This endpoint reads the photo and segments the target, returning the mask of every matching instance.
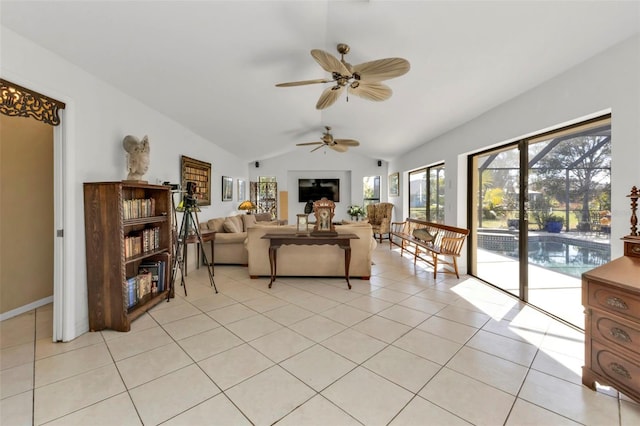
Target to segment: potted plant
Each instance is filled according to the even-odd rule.
[[[365,217],[366,213],[363,207],[356,205],[351,205],[353,206],[349,206],[348,211],[347,211],[350,216],[352,220],[356,220],[356,221],[360,220],[360,217]]]
[[[547,217],[545,224],[545,228],[547,232],[554,233],[559,233],[562,229],[563,224],[564,220],[562,216],[552,214]]]

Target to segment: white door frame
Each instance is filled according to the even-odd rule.
[[[64,329],[65,307],[64,299],[65,292],[64,285],[65,281],[64,256],[64,202],[65,198],[64,183],[64,173],[65,121],[65,117],[64,110],[59,110],[60,122],[59,126],[54,126],[53,149],[54,199],[54,245],[53,290],[53,327],[52,340],[55,342],[60,341],[64,341]]]
[[[65,265],[65,252],[69,253],[73,251],[69,244],[70,238],[64,227],[65,221],[65,207],[69,197],[65,191],[65,185],[69,178],[69,170],[70,162],[68,158],[69,130],[72,126],[66,121],[73,121],[73,116],[69,112],[69,105],[73,101],[65,96],[47,94],[50,90],[32,81],[25,80],[21,75],[13,73],[9,70],[4,70],[4,78],[14,83],[61,101],[65,103],[67,109],[59,109],[60,125],[53,126],[53,142],[54,216],[54,226],[52,231],[54,235],[53,280],[53,327],[52,338],[54,342],[71,340],[76,337],[76,330],[73,323],[69,324],[70,320],[75,317],[73,302],[74,291],[68,271],[72,271],[72,265]],[[62,230],[62,237],[57,237],[58,230]]]

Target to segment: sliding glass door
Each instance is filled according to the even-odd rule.
[[[521,295],[519,231],[521,217],[519,206],[520,166],[520,150],[516,144],[472,156],[472,171],[474,194],[472,213],[473,223],[472,244],[480,249],[473,251],[475,256],[471,272],[476,276],[516,296]]]
[[[473,194],[469,204],[472,231],[470,269],[473,275],[578,327],[584,328],[584,317],[581,302],[581,274],[610,260],[610,157],[611,141],[610,118],[605,117],[474,155],[470,159],[471,186]]]

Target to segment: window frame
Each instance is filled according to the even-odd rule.
[[[445,188],[444,181],[440,186],[440,179],[444,180],[446,175],[440,176],[441,173],[444,174],[446,170],[444,161],[429,166],[415,169],[408,172],[408,177],[407,194],[409,217],[437,223],[444,223],[444,215],[446,198],[445,197]],[[412,206],[412,190],[415,185],[415,179],[411,180],[413,175],[416,175],[424,173],[425,177],[421,182],[424,182],[424,197],[424,204],[421,206]],[[436,193],[435,218],[431,206],[432,192],[431,176],[434,171],[438,177],[435,183]],[[422,216],[415,215],[416,210],[424,212]],[[442,197],[442,203],[439,202]]]

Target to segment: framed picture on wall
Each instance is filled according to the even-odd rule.
[[[222,201],[232,201],[233,199],[233,178],[231,177],[226,176],[222,176]]]
[[[400,196],[399,195],[399,173],[397,172],[390,175],[389,174],[388,184],[388,188],[389,196],[394,197]]]
[[[187,182],[195,182],[195,194],[194,194],[198,204],[202,206],[211,205],[211,164],[206,162],[187,157],[183,155],[181,158],[181,186],[183,190],[187,190]]]
[[[246,196],[246,183],[244,179],[237,179],[237,186],[238,198],[237,200],[241,202],[247,199]]]

